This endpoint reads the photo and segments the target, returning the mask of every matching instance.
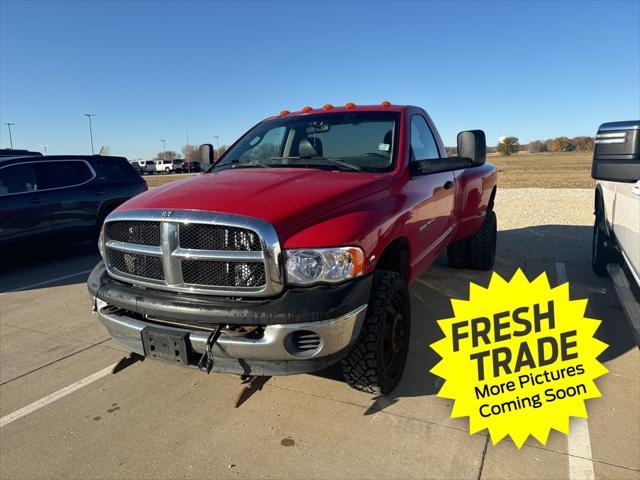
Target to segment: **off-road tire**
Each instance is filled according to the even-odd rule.
[[[449,266],[453,268],[470,268],[470,245],[469,238],[466,238],[452,243],[447,246],[447,257]]]
[[[345,380],[354,389],[377,395],[389,394],[397,385],[405,367],[409,344],[411,320],[410,315],[410,302],[408,288],[400,274],[394,272],[381,270],[375,272],[372,289],[365,319],[359,336],[348,354],[341,362]]]
[[[596,212],[596,216],[593,229],[592,244],[592,270],[598,275],[604,277],[608,277],[607,265],[609,262],[609,253],[605,243],[609,241],[609,236],[603,226],[604,222],[602,209],[598,208]]]
[[[470,265],[472,269],[481,270],[491,270],[495,264],[495,260],[497,237],[497,223],[495,211],[487,211],[482,227],[478,231],[469,238],[470,246]]]

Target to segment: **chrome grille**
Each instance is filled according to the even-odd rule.
[[[179,239],[180,247],[192,249],[237,251],[260,251],[261,247],[258,235],[250,230],[216,225],[188,224],[179,226]]]
[[[106,235],[111,239],[117,241],[137,244],[151,246],[160,246],[160,224],[156,222],[128,221],[123,221],[119,222],[114,222],[106,224]]]
[[[283,286],[280,262],[280,248],[275,230],[271,224],[258,219],[198,211],[177,211],[145,210],[113,213],[106,219],[104,241],[105,261],[109,274],[115,278],[144,286],[152,286],[160,289],[195,293],[252,296],[265,296],[279,293]]]
[[[243,262],[237,263],[213,261],[191,260],[181,260],[183,279],[186,284],[203,285],[216,285],[234,287],[250,287],[263,286],[265,283],[265,272],[263,263],[253,262]]]
[[[131,253],[110,249],[109,248],[108,253],[109,262],[114,269],[124,274],[132,275],[142,277],[158,280],[164,280],[164,275],[161,257]]]

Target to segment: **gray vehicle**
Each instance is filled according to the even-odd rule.
[[[595,195],[595,220],[593,232],[592,265],[594,270],[598,275],[611,277],[626,315],[629,320],[637,342],[640,346],[640,120],[606,123],[600,126],[596,137],[592,169],[592,177],[597,180]]]

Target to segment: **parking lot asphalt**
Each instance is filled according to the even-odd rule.
[[[511,189],[499,192],[496,202],[499,229],[496,271],[509,278],[519,266],[531,278],[546,270],[553,285],[568,277],[572,298],[589,298],[589,317],[605,319],[597,335],[611,346],[601,356],[610,372],[596,381],[603,397],[587,401],[589,419],[568,437],[553,430],[545,446],[531,438],[519,451],[508,439],[493,447],[486,433],[469,436],[467,419],[450,419],[451,402],[435,396],[442,381],[428,372],[437,359],[428,346],[437,338],[436,319],[451,316],[450,297],[465,298],[470,281],[486,285],[491,273],[448,269],[441,258],[411,287],[413,324],[411,350],[402,382],[390,396],[378,398],[349,389],[335,368],[317,374],[272,378],[237,410],[233,404],[241,388],[238,377],[220,374],[210,375],[146,360],[115,375],[100,373],[126,355],[91,314],[91,304],[84,281],[99,257],[91,244],[68,245],[55,254],[46,252],[6,262],[0,274],[0,417],[12,419],[0,427],[0,478],[434,478],[609,478],[640,479],[640,352],[634,343],[609,279],[598,278],[590,269],[592,190]],[[98,372],[89,384],[77,383]],[[50,396],[68,387],[60,398]],[[20,410],[37,402],[33,410]]]

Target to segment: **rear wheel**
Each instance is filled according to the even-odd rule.
[[[452,243],[447,246],[447,257],[450,268],[469,268],[470,264],[470,244],[469,238],[466,238]]]
[[[600,276],[608,277],[607,265],[609,258],[608,252],[606,247],[609,237],[603,226],[604,224],[604,220],[601,208],[598,208],[593,229],[592,246],[592,268],[595,273]]]
[[[470,265],[472,269],[481,270],[488,270],[492,269],[495,263],[495,258],[497,238],[497,223],[495,211],[487,211],[484,222],[480,230],[470,237]]]
[[[354,389],[378,395],[389,393],[396,387],[403,373],[409,348],[410,328],[410,303],[408,289],[400,274],[388,271],[377,271],[374,275],[374,280],[366,317],[359,336],[349,353],[342,361],[342,369],[346,381]]]

